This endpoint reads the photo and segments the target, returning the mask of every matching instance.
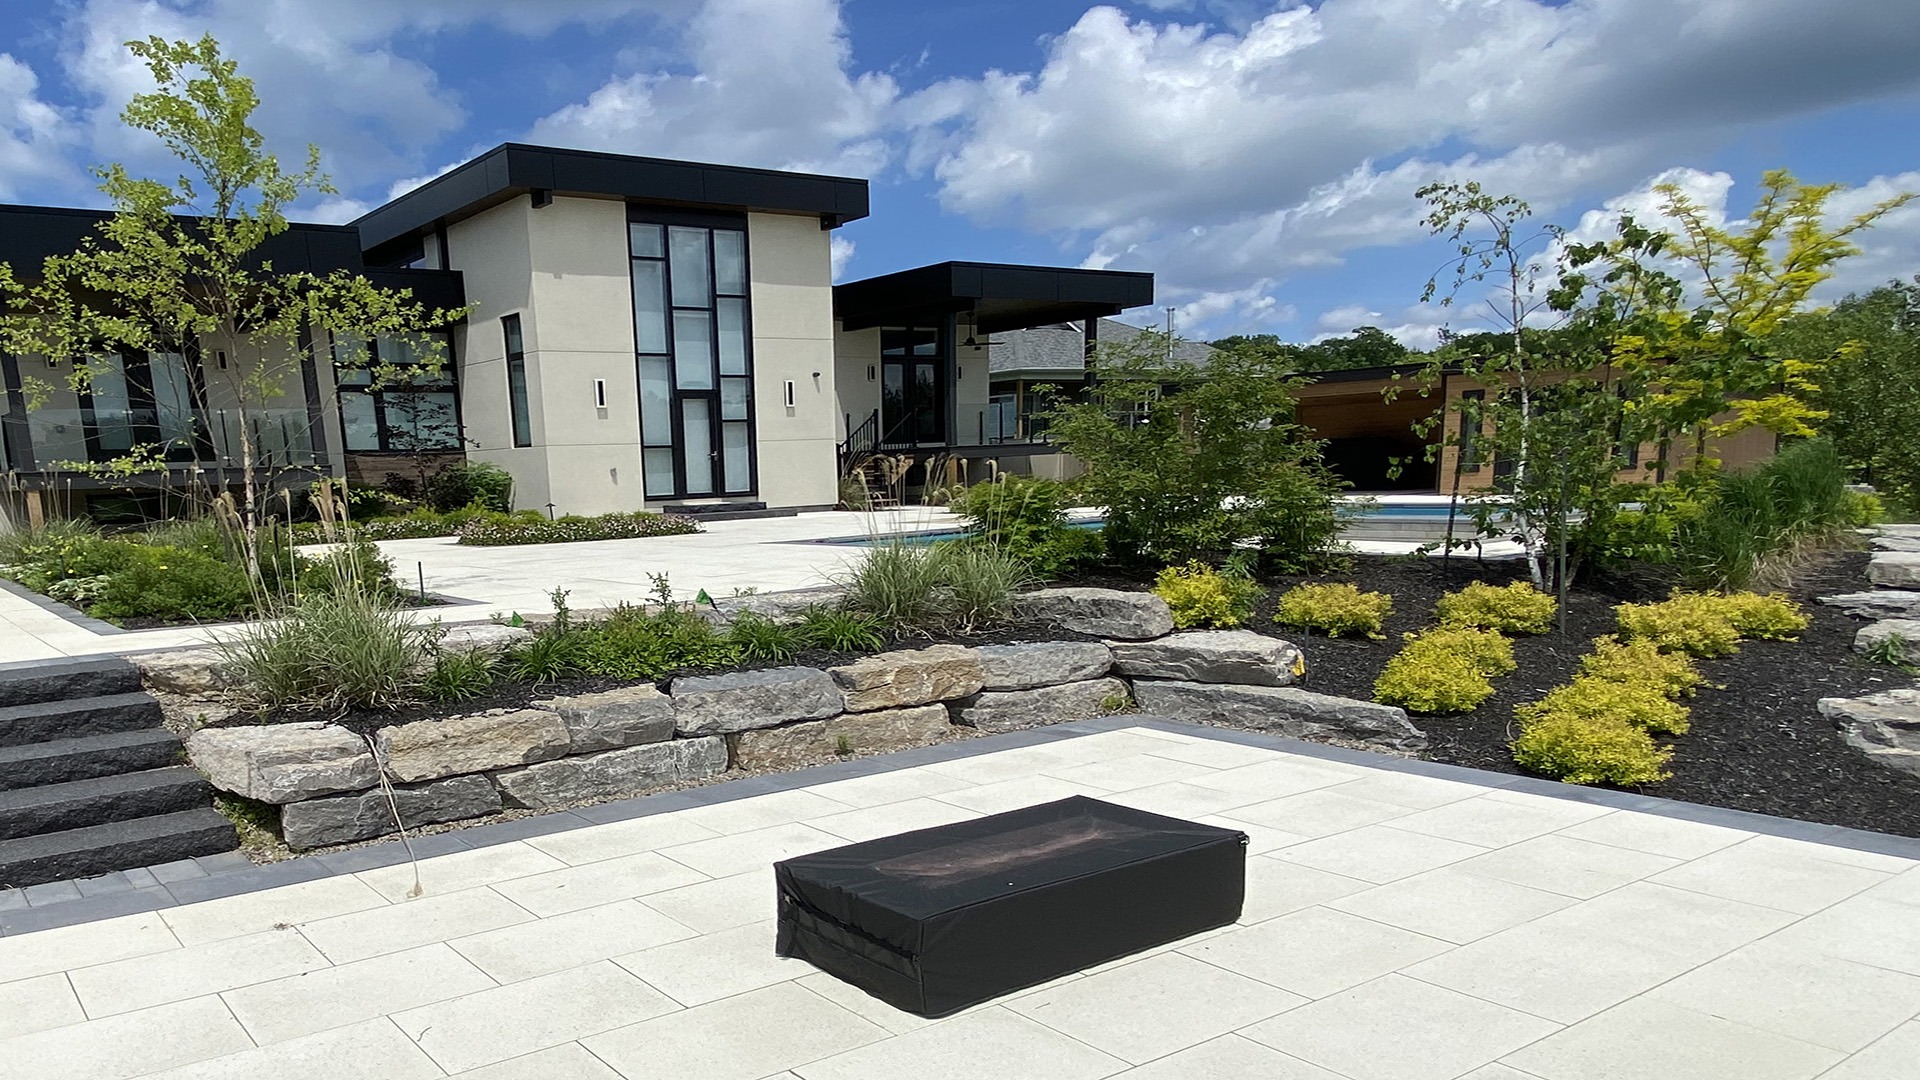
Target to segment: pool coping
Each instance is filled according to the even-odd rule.
[[[410,838],[413,855],[425,858],[606,824],[1109,732],[1140,727],[1393,772],[1524,793],[1920,861],[1920,839],[1605,789],[1579,787],[1537,778],[1308,742],[1269,733],[1182,722],[1143,714],[1118,714],[755,776]],[[403,863],[409,850],[397,836],[362,847],[256,865],[237,851],[78,880],[60,881],[0,892],[0,937],[153,911]]]

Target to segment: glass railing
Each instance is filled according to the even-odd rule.
[[[303,409],[215,410],[198,420],[176,413],[124,408],[84,410],[40,409],[28,411],[27,425],[35,468],[55,471],[67,463],[104,463],[136,455],[149,457],[162,450],[169,463],[239,468],[247,455],[243,432],[250,433],[252,464],[258,468],[312,467],[319,461],[313,447],[311,416]]]

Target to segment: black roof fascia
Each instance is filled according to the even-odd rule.
[[[1429,365],[1418,363],[1372,366],[1371,367],[1300,372],[1300,375],[1311,383],[1330,383],[1386,380],[1413,375],[1427,370]],[[1460,368],[1448,367],[1441,370],[1440,374],[1453,375],[1460,374]]]
[[[286,231],[267,239],[258,250],[261,262],[270,262],[278,271],[323,274],[342,269],[358,272],[382,288],[411,289],[416,299],[433,307],[447,308],[464,307],[464,282],[459,270],[391,270],[370,268],[364,263],[357,230],[353,226],[292,223]],[[111,211],[71,208],[0,205],[0,263],[9,264],[17,275],[28,279],[37,278],[47,257],[73,253],[87,236],[98,235],[98,224],[112,216]]]
[[[505,143],[356,219],[364,249],[377,254],[384,245],[469,216],[521,194],[541,189],[556,195],[588,195],[737,210],[815,214],[832,227],[869,215],[868,182],[864,179],[679,161],[511,143]]]
[[[1154,281],[1152,273],[968,262],[944,262],[834,286],[834,307],[844,329],[853,330],[885,325],[908,325],[958,312],[975,311],[979,330],[990,333],[1109,315],[1154,303]]]

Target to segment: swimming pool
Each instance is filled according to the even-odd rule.
[[[896,534],[884,536],[830,538],[811,541],[813,543],[862,548],[867,548],[898,543],[913,546],[924,546],[939,542],[960,539],[970,535],[966,530],[956,529],[941,530]],[[1068,528],[1096,531],[1104,528],[1104,521],[1091,520],[1069,523]]]

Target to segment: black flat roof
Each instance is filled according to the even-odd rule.
[[[925,325],[955,313],[973,311],[978,332],[991,333],[1110,315],[1154,303],[1154,281],[1151,273],[967,262],[945,262],[834,286],[835,313],[846,330],[885,326]]]
[[[815,214],[835,226],[869,215],[868,183],[864,179],[680,161],[510,143],[505,143],[356,219],[363,246],[370,252],[388,243],[469,216],[521,194],[541,189],[555,194],[614,197],[694,207]]]
[[[450,308],[465,306],[462,274],[452,270],[376,269],[366,266],[357,229],[348,225],[292,223],[286,231],[265,241],[258,250],[261,260],[272,263],[278,271],[323,274],[342,268],[358,272],[383,288],[411,288],[416,299],[432,306]],[[97,234],[98,224],[112,215],[110,211],[73,208],[0,205],[0,259],[25,279],[37,278],[47,257],[73,253],[85,237]]]

